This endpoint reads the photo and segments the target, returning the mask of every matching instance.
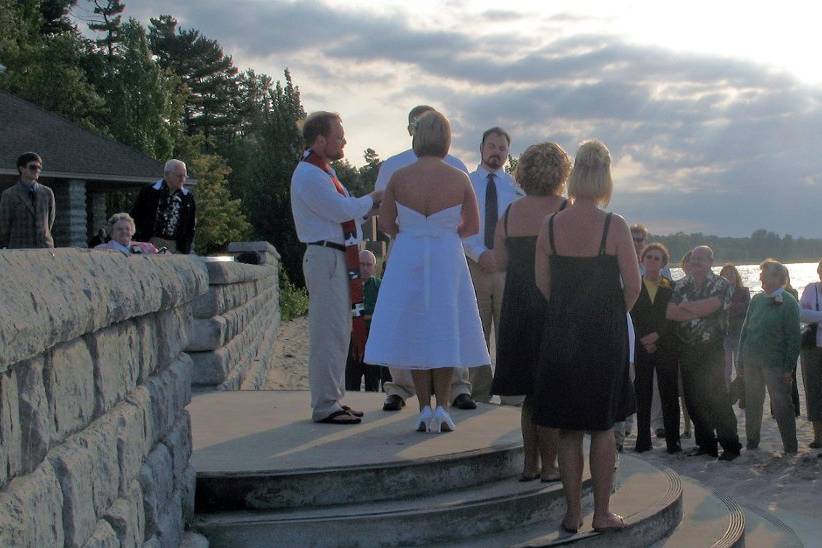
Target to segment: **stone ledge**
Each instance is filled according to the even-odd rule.
[[[244,304],[268,288],[277,287],[279,280],[275,277],[270,277],[243,283],[224,285],[211,285],[206,292],[198,297],[192,304],[194,318],[201,319],[207,319],[227,312]]]
[[[233,284],[251,281],[269,277],[276,277],[278,273],[276,265],[252,265],[228,261],[222,261],[218,262],[204,262],[208,271],[210,285],[222,285]]]
[[[0,301],[0,348],[5,349],[0,356],[0,372],[6,371],[10,365],[31,357],[61,342],[68,341],[126,319],[176,307],[191,300],[207,290],[208,280],[206,269],[201,262],[185,256],[139,257],[126,257],[118,253],[75,249],[48,250],[0,250],[0,286],[5,290]]]
[[[241,305],[223,314],[206,319],[193,319],[191,334],[188,345],[185,349],[186,352],[198,352],[215,350],[222,346],[242,332],[253,320],[257,315],[263,312],[270,306],[278,306],[278,291],[274,286],[262,290],[259,294]]]

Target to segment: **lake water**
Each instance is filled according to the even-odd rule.
[[[807,284],[819,281],[819,277],[816,272],[818,263],[800,263],[786,264],[789,271],[792,285],[801,295],[804,288]],[[760,270],[758,264],[751,265],[736,265],[738,269],[746,287],[750,289],[752,294],[761,291],[761,285],[759,279]],[[684,276],[683,272],[678,268],[671,268],[674,280],[677,280]],[[714,272],[718,274],[721,269],[721,265],[714,267]]]

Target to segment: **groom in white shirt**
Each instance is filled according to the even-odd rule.
[[[505,272],[497,271],[493,251],[496,226],[510,204],[523,195],[511,176],[504,169],[510,149],[510,135],[501,127],[492,127],[483,133],[481,144],[481,162],[477,169],[469,175],[476,195],[480,214],[480,232],[464,240],[463,244],[476,294],[481,319],[486,341],[490,351],[490,336],[492,327],[497,341],[499,330],[499,324],[505,279]],[[489,402],[491,395],[490,391],[493,378],[491,366],[476,367],[469,370],[473,396],[476,401]],[[519,403],[515,398],[505,398],[503,403]]]
[[[386,397],[383,407],[383,411],[399,411],[405,404],[405,400],[416,395],[411,375],[409,370],[389,368],[392,380],[383,384]],[[412,148],[388,158],[381,164],[375,185],[375,190],[384,191],[394,172],[417,161],[417,157]],[[451,392],[454,397],[454,405],[461,409],[474,409],[476,405],[471,398],[471,387],[468,370],[464,368],[455,368]],[[418,105],[409,111],[407,131],[413,137],[416,120],[427,112],[436,109],[427,105]],[[443,159],[446,163],[468,174],[467,168],[463,162],[449,154]]]

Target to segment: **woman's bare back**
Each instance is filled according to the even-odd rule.
[[[439,211],[463,204],[465,200],[466,187],[470,187],[470,182],[464,172],[450,166],[438,158],[432,157],[423,157],[413,164],[397,171],[392,177],[390,182],[395,200],[405,206],[415,210],[424,215],[429,216]]]

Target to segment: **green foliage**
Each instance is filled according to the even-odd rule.
[[[305,288],[296,286],[290,281],[286,272],[281,265],[279,273],[280,306],[281,318],[284,322],[307,314],[308,310],[308,295]]]
[[[665,236],[651,235],[648,241],[659,241],[666,245],[671,253],[672,262],[676,263],[691,249],[699,245],[708,245],[714,250],[716,263],[731,262],[738,264],[757,263],[769,257],[777,258],[783,261],[816,261],[822,254],[822,239],[795,238],[789,234],[782,237],[775,233],[760,229],[753,232],[751,237],[743,238],[723,237],[699,233],[687,234],[680,232]]]
[[[110,58],[114,56],[114,47],[121,42],[121,13],[124,11],[125,7],[121,0],[92,0],[94,7],[93,12],[99,18],[89,21],[88,25],[91,30],[106,33],[103,37],[96,40],[97,47],[105,47],[109,57]]]

